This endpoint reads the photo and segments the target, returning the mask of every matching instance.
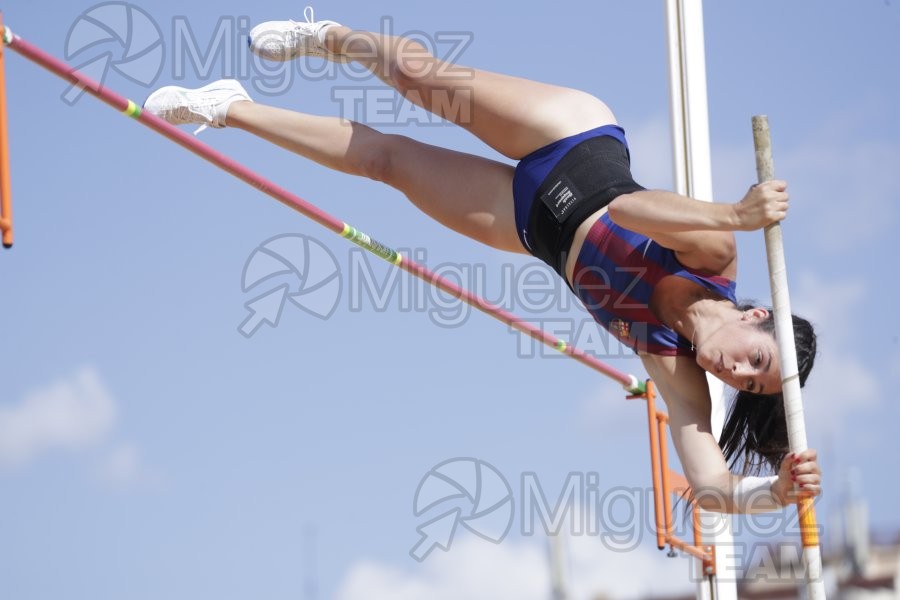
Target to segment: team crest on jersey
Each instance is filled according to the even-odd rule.
[[[613,319],[610,323],[610,329],[620,338],[626,338],[630,337],[630,323],[627,322],[621,319]]]

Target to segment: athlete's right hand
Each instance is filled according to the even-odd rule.
[[[822,493],[822,476],[820,467],[817,461],[817,451],[813,448],[801,452],[788,454],[782,461],[778,475],[778,479],[771,485],[771,490],[778,502],[784,506],[795,503],[802,499],[815,497]]]
[[[787,213],[789,196],[787,192],[787,182],[779,180],[771,180],[759,184],[753,185],[741,201],[733,205],[735,213],[736,230],[749,231],[763,228],[773,223],[783,220]]]

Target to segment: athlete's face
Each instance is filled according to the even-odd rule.
[[[697,363],[704,369],[735,389],[744,390],[758,394],[773,394],[781,392],[781,381],[779,357],[777,345],[772,335],[758,328],[758,320],[767,318],[768,312],[764,309],[758,308],[743,313],[741,320],[727,323],[714,332],[697,350]]]

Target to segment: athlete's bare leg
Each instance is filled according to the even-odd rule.
[[[248,102],[234,102],[228,110],[227,125],[245,130],[330,168],[384,182],[404,193],[416,206],[444,225],[462,234],[498,249],[524,253],[515,230],[512,194],[512,166],[480,157],[428,145],[403,136],[382,134],[364,125],[334,117],[315,116]]]
[[[402,136],[381,134],[362,124],[336,118],[313,116],[239,101],[229,109],[227,125],[241,128],[331,168],[382,181],[405,193],[415,205],[447,227],[493,247],[516,252],[524,252],[516,233],[512,192],[513,167],[498,162],[424,144]],[[325,42],[329,49],[362,64],[412,102],[463,127],[504,155],[515,160],[561,138],[616,121],[604,103],[584,92],[448,64],[430,55],[422,45],[406,38],[354,31],[346,27],[331,27],[327,32]]]
[[[439,116],[464,127],[490,146],[509,158],[518,159],[539,148],[562,138],[590,129],[615,122],[615,117],[604,103],[586,92],[450,64],[434,57],[419,42],[406,38],[353,30],[339,25],[327,30],[325,40],[327,48],[367,67],[381,80],[393,87],[407,99]]]

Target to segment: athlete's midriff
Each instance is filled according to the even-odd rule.
[[[571,244],[569,248],[565,268],[565,279],[574,290],[574,272],[578,259],[581,250],[591,229],[598,219],[608,212],[609,207],[605,206],[588,217],[578,228],[575,233]]]

